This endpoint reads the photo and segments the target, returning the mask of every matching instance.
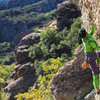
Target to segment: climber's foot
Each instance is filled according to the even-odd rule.
[[[99,91],[98,89],[97,94],[100,94],[100,90]]]

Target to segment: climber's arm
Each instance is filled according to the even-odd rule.
[[[95,41],[91,41],[90,40],[89,45],[96,50],[100,50],[100,47],[98,45]]]
[[[92,36],[94,32],[94,26],[92,24],[91,29],[91,31],[87,34],[90,36]]]

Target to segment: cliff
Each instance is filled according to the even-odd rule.
[[[27,26],[24,22],[20,21],[15,21],[4,19],[0,19],[0,42],[6,42],[4,41],[11,42],[18,33],[20,34],[21,32],[25,32],[26,29],[27,31]]]
[[[81,47],[80,46],[76,49],[75,58],[73,60],[63,66],[57,74],[53,77],[51,81],[51,85],[50,90],[51,88],[52,93],[54,96],[54,100],[80,100],[84,99],[80,97],[84,97],[86,94],[84,93],[89,93],[89,90],[92,84],[92,77],[90,73],[91,73],[89,69],[85,69],[85,70],[81,68],[82,63],[84,60],[84,54]],[[90,31],[90,27],[92,23],[95,27],[95,32],[94,36],[98,42],[99,44],[100,38],[100,7],[100,1],[98,0],[79,0],[79,3],[82,15],[81,20],[82,18],[82,27],[86,29],[88,31]],[[96,95],[94,91],[87,96],[86,95],[85,100],[98,100],[100,99],[98,95]],[[74,68],[74,72],[73,70]]]
[[[57,5],[58,4],[62,2],[63,1],[65,0],[9,0],[8,3],[7,2],[3,8],[2,9],[4,10],[0,10],[0,42],[12,42],[13,40],[13,45],[14,45],[18,44],[22,37],[29,33],[35,31],[33,30],[35,26],[38,27],[43,27],[43,26],[46,22],[47,20],[47,23],[53,19],[54,19],[56,14],[56,10],[52,11],[50,10],[56,9]],[[13,8],[14,7],[16,8]],[[8,9],[9,8],[11,9]]]
[[[35,81],[36,83],[37,78],[35,70],[34,63],[35,59],[31,59],[29,56],[29,52],[28,48],[33,45],[36,44],[38,44],[40,40],[40,36],[38,35],[41,33],[32,33],[28,35],[27,35],[21,39],[20,43],[16,46],[15,51],[16,66],[14,68],[15,70],[10,77],[9,82],[8,80],[8,84],[5,88],[5,91],[10,93],[11,95],[9,99],[10,100],[14,100],[14,96],[18,93],[20,93],[27,92],[29,87],[33,85],[34,85]],[[62,3],[66,6],[61,5],[61,9],[60,6],[56,6],[59,7],[58,9],[59,15],[57,16],[60,16],[60,12],[64,9],[64,7],[66,7],[65,12],[66,10],[66,15],[64,16],[68,16],[69,13],[71,17],[72,18],[69,17],[66,19],[73,22],[73,19],[79,16],[80,14],[80,12],[74,4],[70,2],[64,2],[66,3]],[[57,25],[57,21],[55,20],[53,21],[49,24],[48,25],[48,26],[54,28],[58,28],[56,27]],[[63,19],[62,22],[65,23],[63,22],[65,17],[60,17],[59,23],[61,19]],[[71,26],[72,23],[69,22],[68,26]],[[65,26],[61,27],[63,28],[68,25],[66,22]],[[64,15],[64,12],[61,14]],[[67,49],[66,52],[67,54]],[[40,59],[39,56],[38,58]],[[78,13],[79,11],[79,15]],[[61,50],[63,50],[62,48]],[[64,49],[65,51],[65,48]],[[74,69],[73,70],[74,72]]]
[[[98,0],[83,0],[85,1],[81,0],[80,0],[81,4],[81,7],[82,11],[81,9],[82,15],[82,24],[83,22],[82,27],[85,27],[83,28],[87,29],[87,31],[90,31],[90,27],[92,23],[93,24],[95,28],[95,32],[94,36],[97,41],[100,47],[100,1]],[[94,91],[93,91],[85,97],[85,100],[100,100],[100,95],[96,95]]]
[[[28,52],[29,52],[28,49],[31,45],[38,43],[40,39],[39,36],[39,34],[33,33],[32,33],[28,35],[23,38],[22,39],[19,45],[15,48],[15,52],[16,66],[15,65],[14,70],[15,70],[9,78],[9,82],[8,80],[7,85],[5,88],[5,91],[10,93],[11,94],[8,100],[15,100],[14,97],[16,95],[19,93],[23,93],[28,91],[29,87],[33,86],[37,79],[36,73],[34,65],[34,60],[29,57]]]
[[[92,84],[92,77],[91,70],[89,69],[83,69],[81,66],[84,60],[84,55],[82,46],[80,45],[75,51],[75,55],[74,59],[64,65],[56,75],[52,78],[50,88],[54,97],[54,100],[82,100],[85,95],[91,91],[89,90],[93,87]],[[33,62],[34,62],[34,59],[29,58],[28,53],[28,47],[39,42],[40,36],[39,38],[39,34],[32,33],[32,34],[25,36],[21,41],[19,45],[15,48],[16,62],[15,71],[11,76],[7,86],[6,85],[5,91],[11,93],[11,98],[10,96],[9,100],[14,100],[13,96],[17,94],[18,93],[22,93],[27,91],[29,87],[33,85],[36,82],[37,78]],[[90,25],[93,24],[94,24],[96,29],[95,33],[96,32],[95,36],[98,40],[99,42],[99,34],[100,36],[99,29],[100,24],[98,18],[100,17],[99,14],[99,1],[95,0],[90,1],[86,0],[82,1],[80,0],[82,12],[82,27],[86,28],[88,32],[90,29]],[[79,12],[74,10],[76,10],[76,6],[75,8],[71,8],[71,10],[68,9],[72,6],[70,6],[68,2],[67,9],[66,9],[62,7],[66,7],[66,3],[65,6],[58,6],[64,9],[68,12],[67,16],[69,15],[73,17],[74,16],[72,13],[75,12]],[[95,100],[95,93],[94,91],[87,96],[84,98],[87,100]],[[65,18],[61,16],[63,23],[66,19],[66,16]],[[71,18],[67,19],[70,23]],[[79,14],[76,13],[75,18]],[[63,15],[66,15],[64,11]],[[91,16],[93,17],[91,20]],[[70,15],[69,12],[71,12],[71,13]],[[89,9],[91,8],[92,6],[92,9]],[[88,6],[89,8],[87,8]],[[63,25],[62,23],[61,25]],[[91,15],[92,14],[94,15]]]

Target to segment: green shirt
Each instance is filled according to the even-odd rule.
[[[86,53],[90,52],[94,52],[96,50],[100,50],[100,48],[92,36],[94,31],[94,27],[92,25],[90,33],[88,33],[88,37],[84,38],[82,38],[83,46],[85,54]]]

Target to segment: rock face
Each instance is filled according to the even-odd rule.
[[[35,26],[34,23],[35,22],[30,22],[30,24],[28,24],[28,22],[17,21],[13,21],[5,19],[4,20],[0,19],[0,42],[6,42],[4,41],[11,42],[13,41],[13,47],[17,44],[18,44],[22,37],[26,35],[27,31],[32,30],[29,28],[33,28]],[[29,9],[28,8],[27,14],[32,13],[30,12],[34,12],[38,13],[37,12],[41,13],[41,12],[43,13],[48,12],[56,8],[57,4],[61,3],[61,2],[65,0],[40,0],[42,1],[38,0],[9,0],[9,2],[4,5],[6,6],[2,5],[5,6],[1,9],[4,9],[2,10],[14,7],[20,6],[24,7],[23,6],[27,4],[32,4],[32,3],[34,4],[30,6],[32,7]],[[21,13],[22,12],[14,11],[11,9],[9,10],[9,14],[7,11],[7,14],[6,12],[4,16],[10,15],[13,16],[13,15],[16,16],[20,15]],[[43,26],[41,25],[39,26],[39,25],[36,26],[38,26],[40,27],[41,26]],[[33,2],[38,2],[36,3],[35,3]],[[36,1],[41,1],[39,2]],[[24,9],[23,7],[22,9]]]
[[[71,24],[73,23],[73,19],[79,17],[81,14],[80,10],[78,10],[77,6],[73,3],[69,1],[66,1],[60,4],[58,4],[57,9],[57,23],[58,29],[62,30],[65,26],[66,27],[69,29]]]
[[[18,33],[20,34],[20,33],[25,31],[26,29],[27,31],[27,27],[25,23],[20,21],[13,21],[5,19],[4,20],[0,19],[0,42],[5,42],[6,41],[11,42]]]
[[[81,10],[82,14],[82,24],[83,22],[82,26],[83,24],[82,28],[83,27],[88,31],[90,31],[90,27],[92,23],[95,27],[95,34],[96,32],[95,36],[98,40],[98,43],[100,43],[100,1],[98,0],[80,0],[81,6],[82,12]]]
[[[56,8],[58,6],[56,5],[62,2],[66,0],[41,0],[39,7],[40,12],[47,12],[52,10]]]
[[[51,83],[51,84],[50,88],[54,96],[54,100],[82,100],[81,96],[82,98],[83,94],[84,96],[86,92],[89,92],[89,88],[91,87],[92,83],[92,77],[90,69],[83,69],[81,66],[84,60],[84,56],[83,49],[80,45],[76,50],[75,54],[75,58],[71,61],[64,65],[56,75],[52,78]]]
[[[96,94],[95,90],[94,89],[91,93],[86,96],[84,100],[100,100],[100,95]]]
[[[75,58],[71,61],[62,67],[59,72],[55,75],[51,81],[51,86],[50,88],[54,97],[55,100],[83,100],[81,97],[86,95],[89,89],[89,86],[90,88],[92,84],[91,80],[92,81],[91,71],[88,69],[83,69],[82,70],[81,65],[84,60],[84,54],[81,48],[79,48],[75,55]],[[82,27],[86,29],[88,31],[90,31],[90,27],[92,23],[94,25],[96,30],[95,31],[96,34],[95,35],[96,39],[98,39],[98,43],[100,44],[100,1],[98,0],[79,0],[81,9],[82,17]],[[85,97],[84,100],[95,100],[100,100],[100,96],[96,95],[95,91],[93,91]],[[86,94],[84,94],[85,92]]]
[[[15,65],[14,70],[15,70],[10,77],[8,84],[5,88],[5,91],[10,93],[11,95],[9,99],[7,100],[15,100],[14,97],[16,95],[19,93],[27,92],[29,88],[29,87],[33,86],[37,79],[36,72],[35,73],[34,63],[33,65],[34,61],[30,58],[29,59],[28,53],[29,51],[28,50],[29,46],[34,44],[39,42],[39,38],[40,39],[38,32],[37,34],[35,33],[31,33],[33,34],[30,34],[26,36],[23,38],[18,46],[16,46],[15,50],[16,66]],[[33,41],[33,44],[32,43]]]
[[[92,23],[93,24],[95,28],[95,33],[97,34],[94,34],[94,36],[96,39],[99,45],[100,45],[100,1],[98,0],[80,0],[81,7],[82,19],[82,27],[86,29],[88,31],[90,31],[90,27]],[[96,93],[92,91],[91,93],[86,96],[85,100],[100,100],[100,94],[99,96],[95,94]]]

